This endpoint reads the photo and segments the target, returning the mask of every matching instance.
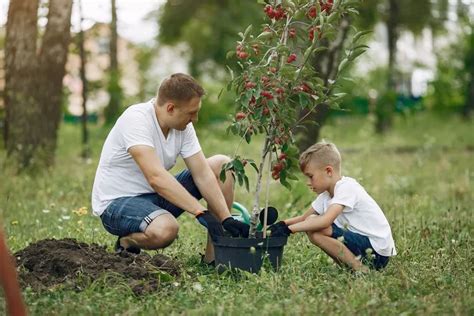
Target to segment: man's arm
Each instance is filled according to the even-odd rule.
[[[298,232],[317,231],[325,228],[330,226],[334,221],[338,215],[342,213],[344,206],[339,204],[332,204],[328,209],[323,215],[311,217],[304,221],[294,224],[290,224],[288,228],[294,233]]]
[[[26,309],[23,302],[20,289],[18,284],[16,271],[9,252],[5,242],[4,235],[2,230],[0,227],[0,283],[2,288],[3,288],[6,301],[8,314],[13,315],[26,315]]]
[[[169,172],[163,168],[155,152],[155,149],[149,146],[143,145],[137,145],[131,147],[128,151],[140,168],[151,187],[164,198],[173,204],[186,211],[194,215],[198,214],[205,209]]]
[[[216,177],[209,165],[202,151],[201,151],[185,159],[184,159],[184,160],[192,175],[194,181],[204,199],[207,201],[209,209],[213,211],[215,216],[221,221],[231,216],[223,194],[220,188]]]

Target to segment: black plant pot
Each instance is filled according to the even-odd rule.
[[[283,255],[283,249],[287,242],[287,237],[262,238],[262,233],[257,233],[257,238],[235,238],[223,236],[218,237],[213,241],[215,252],[215,264],[219,272],[223,272],[228,268],[234,269],[235,268],[255,273],[258,273],[262,265],[264,259],[267,255],[272,266],[276,271],[281,266]]]

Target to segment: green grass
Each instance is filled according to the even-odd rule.
[[[181,227],[179,239],[162,253],[176,257],[185,264],[186,273],[178,279],[164,284],[157,293],[136,298],[126,284],[112,285],[105,276],[79,292],[59,287],[39,294],[27,289],[23,292],[31,314],[93,315],[176,314],[200,315],[205,314],[273,314],[277,315],[296,314],[447,314],[474,315],[472,234],[473,230],[474,128],[472,122],[465,122],[455,117],[437,117],[424,112],[415,116],[397,119],[394,130],[384,137],[373,135],[371,118],[340,118],[329,123],[323,130],[323,137],[336,143],[342,151],[344,174],[357,178],[380,204],[391,224],[398,252],[385,271],[357,277],[338,267],[302,235],[292,236],[285,248],[283,268],[277,273],[264,269],[258,276],[245,273],[219,275],[211,269],[200,266],[198,253],[204,249],[205,231],[191,218],[183,215],[179,220]],[[66,125],[61,128],[56,168],[35,177],[14,175],[10,169],[4,170],[0,187],[0,211],[3,215],[9,246],[16,251],[39,239],[72,237],[89,243],[94,242],[108,245],[110,250],[115,239],[106,233],[98,219],[90,215],[79,216],[71,211],[86,206],[90,210],[90,192],[97,162],[106,131],[96,128],[92,130],[93,156],[90,164],[80,160],[80,132],[77,126]],[[275,183],[271,184],[271,203],[279,209],[283,218],[303,212],[314,197],[302,181],[289,191]],[[215,126],[198,132],[206,155],[234,152],[237,140],[224,135],[224,126]],[[258,141],[249,146],[243,145],[238,152],[242,155],[256,157],[259,151]],[[253,195],[238,187],[235,199],[249,206]],[[4,313],[4,303],[0,299],[0,314]],[[0,152],[0,166],[5,158],[4,152]]]

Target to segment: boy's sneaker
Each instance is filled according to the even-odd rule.
[[[122,245],[121,247],[120,241],[121,237],[118,237],[118,238],[115,244],[114,249],[116,254],[120,254],[124,251],[126,251],[135,254],[140,254],[141,250],[140,248],[133,246],[131,246],[125,249]]]

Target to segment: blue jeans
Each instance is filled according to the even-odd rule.
[[[144,232],[153,219],[162,214],[170,214],[176,217],[180,216],[184,211],[168,201],[156,193],[147,193],[142,195],[122,197],[113,200],[105,210],[100,217],[104,228],[110,233],[117,236],[126,236],[132,233],[140,232]],[[176,180],[193,196],[199,200],[203,197],[194,182],[191,174],[189,170],[184,170],[175,176]]]
[[[374,269],[379,270],[385,267],[388,263],[389,257],[384,256],[380,255],[376,252],[372,246],[368,237],[339,227],[333,223],[332,226],[332,238],[337,239],[342,236],[343,238],[343,242],[352,253],[356,256],[361,256],[363,262]]]

